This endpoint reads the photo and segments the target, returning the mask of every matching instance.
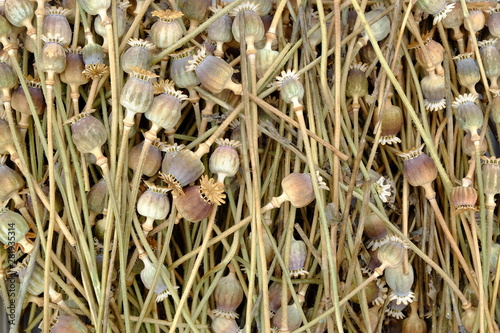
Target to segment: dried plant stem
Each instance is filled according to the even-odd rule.
[[[113,32],[113,25],[108,17],[107,21],[103,19],[102,24],[105,25],[108,44],[111,86],[112,109],[115,113],[112,119],[111,131],[110,150],[110,166],[111,174],[113,177],[116,166],[117,143],[118,139],[118,130],[119,110],[120,106],[118,101],[119,97],[118,90],[118,65],[116,61],[115,40]]]

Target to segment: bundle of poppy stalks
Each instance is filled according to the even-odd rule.
[[[496,1],[294,0],[113,0],[4,0],[0,2],[0,265],[0,294],[8,322],[1,332],[248,332],[498,332],[500,321],[500,243],[495,194],[500,193],[500,5]]]

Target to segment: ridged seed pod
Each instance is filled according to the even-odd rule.
[[[484,40],[477,43],[480,48],[480,53],[483,64],[486,77],[490,80],[490,89],[499,89],[497,80],[500,75],[500,52],[496,46],[496,39],[491,39],[489,40]]]
[[[228,265],[229,273],[218,281],[217,285],[214,291],[214,295],[216,308],[212,313],[216,316],[236,319],[240,316],[236,312],[237,309],[243,301],[244,293],[239,281],[235,273],[234,267],[230,264]]]
[[[406,248],[406,244],[400,239],[394,236],[391,236],[388,242],[382,245],[378,250],[377,255],[378,259],[381,263],[381,266],[375,269],[376,272],[379,271],[380,274],[383,269],[389,267],[394,267],[399,266],[402,262],[404,255],[404,249]]]
[[[278,197],[274,198],[278,201],[272,206],[278,208],[284,201],[290,201],[293,206],[297,208],[301,208],[306,206],[312,202],[315,198],[312,182],[310,174],[304,173],[291,173],[282,180],[281,185],[283,189],[283,193]],[[320,177],[318,179],[320,189],[328,189]]]
[[[117,36],[119,39],[124,34],[126,27],[126,10],[131,4],[127,1],[123,2],[118,2],[116,8],[116,15],[114,23],[114,26],[116,26]],[[103,47],[106,52],[109,48],[107,34],[106,30],[105,25],[102,24],[103,20],[102,16],[97,16],[94,20],[94,28],[95,32],[103,38]],[[109,17],[112,17],[112,11],[109,7],[105,14]]]
[[[472,4],[467,3],[468,11],[469,11],[469,15],[470,29],[473,31],[469,31],[469,26],[464,24],[464,28],[468,31],[476,34],[484,28],[486,22],[486,18],[482,9],[478,8],[474,6],[476,4],[472,3]]]
[[[153,228],[154,220],[164,220],[170,211],[170,201],[167,194],[170,190],[166,187],[158,186],[152,183],[145,181],[145,183],[148,188],[139,198],[137,202],[137,212],[142,216],[146,217],[146,221],[142,224],[142,228],[146,236]]]
[[[294,108],[298,108],[302,106],[300,102],[304,95],[304,88],[302,84],[299,79],[299,75],[293,70],[289,70],[287,71],[282,71],[280,76],[276,76],[276,84],[280,92],[281,98],[287,103],[292,103]]]
[[[68,21],[67,17],[71,12],[70,10],[62,7],[57,7],[53,6],[45,9],[46,13],[43,23],[42,31],[44,36],[51,36],[60,35],[60,44],[66,47],[71,43],[73,33]]]
[[[389,301],[396,301],[396,304],[407,304],[411,303],[415,299],[415,295],[411,290],[414,280],[414,271],[412,266],[409,264],[407,264],[408,270],[407,274],[404,274],[403,265],[399,265],[395,267],[389,267],[385,269],[384,274],[387,285],[392,289],[391,293],[389,295]]]
[[[134,116],[138,113],[144,113],[149,110],[153,102],[154,96],[154,87],[151,81],[157,77],[157,75],[142,68],[132,67],[131,70],[131,75],[121,90],[120,103],[126,110],[126,114],[123,120],[124,126],[130,128],[134,126],[135,122]]]
[[[373,34],[376,41],[379,42],[386,38],[390,31],[391,23],[388,16],[385,15],[370,25],[370,30],[371,28]],[[387,9],[379,3],[371,8],[374,8],[364,15],[368,23]],[[363,45],[366,45],[366,41],[368,41],[368,36],[366,31],[362,31],[362,39],[364,39]]]
[[[364,235],[368,237],[370,240],[367,246],[368,249],[376,250],[388,240],[387,236],[388,234],[387,229],[384,222],[374,212],[370,212],[366,217],[363,231]]]
[[[33,26],[31,22],[34,16],[34,12],[33,5],[27,0],[6,0],[4,3],[4,9],[5,15],[8,21],[13,25],[17,27],[27,27],[27,36],[32,36],[36,34],[36,30]]]
[[[272,316],[273,315],[281,308],[281,305],[283,288],[282,283],[274,281],[269,287],[269,305]],[[287,286],[286,290],[287,292],[287,303],[290,301],[291,297],[291,293]]]
[[[25,183],[23,178],[14,170],[5,164],[7,160],[7,155],[0,155],[0,203],[8,200],[14,195],[18,193],[23,187]]]
[[[475,156],[476,151],[475,142],[472,141],[471,134],[470,132],[467,132],[464,136],[462,140],[462,150],[465,155],[470,156]],[[484,155],[488,148],[486,139],[484,136],[480,142],[480,155]]]
[[[495,195],[500,193],[500,158],[482,156],[483,161],[482,170],[484,188],[483,190],[486,195]]]
[[[159,48],[163,49],[168,47],[179,40],[183,35],[183,31],[181,26],[177,19],[181,18],[184,14],[178,11],[173,11],[168,9],[166,10],[157,10],[152,13],[154,16],[158,17],[158,21],[152,25],[150,30],[149,35],[153,43]]]
[[[21,246],[23,253],[31,253],[33,249],[33,245],[25,238],[26,235],[29,231],[29,227],[25,219],[19,214],[12,211],[5,207],[0,209],[0,241],[5,245],[10,246],[14,246],[14,244],[18,244]]]
[[[500,7],[498,6],[494,8],[493,8],[488,11],[489,12],[488,25],[488,29],[491,35],[498,38],[500,37]]]
[[[399,107],[392,104],[392,93],[390,93],[387,98],[383,110],[377,107],[374,119],[372,120],[376,121],[380,118],[381,126],[381,135],[379,141],[380,145],[399,143],[402,141],[396,136],[400,131],[404,121],[403,116],[403,112]],[[375,122],[374,127],[377,126]]]
[[[122,54],[121,59],[121,64],[123,71],[129,74],[132,72],[132,67],[140,68],[145,70],[149,70],[151,61],[151,56],[150,52],[155,48],[154,44],[144,40],[140,39],[130,39],[127,43],[130,47]]]
[[[11,133],[8,121],[0,116],[0,154],[5,155],[3,154],[7,154],[11,155],[11,157],[17,154],[14,144],[13,137]]]
[[[213,1],[207,0],[183,0],[181,7],[182,11],[186,17],[190,21],[189,32],[196,28],[199,24],[205,20],[207,16],[209,8]]]
[[[207,34],[209,38],[217,43],[217,47],[214,55],[221,58],[224,54],[223,49],[223,44],[229,42],[233,39],[232,30],[231,32],[232,24],[232,20],[228,14],[222,16],[211,24],[207,29]],[[219,6],[214,7],[210,7],[210,10],[215,14],[223,8]]]
[[[353,98],[352,105],[353,109],[359,109],[359,98],[366,96],[368,92],[368,81],[365,73],[368,65],[361,63],[355,63],[350,66],[348,75],[347,79],[346,90],[346,96]]]
[[[471,94],[477,95],[476,91],[475,86],[480,80],[480,75],[479,68],[476,62],[472,57],[473,53],[464,53],[466,54],[461,54],[453,58],[456,62],[458,81],[459,79],[460,84],[468,89]]]
[[[84,73],[85,68],[85,64],[83,60],[82,50],[79,46],[78,48],[66,48],[66,67],[64,71],[60,75],[61,81],[65,83],[71,87],[71,98],[79,98],[79,92],[78,94],[79,87],[88,83],[89,79]]]
[[[258,14],[259,6],[257,3],[248,1],[243,3],[234,9],[231,13],[234,18],[232,25],[232,33],[236,42],[241,42],[242,31],[240,31],[240,23],[243,19],[243,25],[246,47],[249,52],[256,52],[255,47],[255,43],[261,40],[264,36],[264,26],[262,20]]]
[[[166,285],[161,275],[159,276],[155,285],[153,286],[154,277],[155,277],[157,269],[152,263],[149,259],[146,253],[143,253],[138,256],[144,262],[144,267],[140,274],[142,282],[147,289],[152,289],[157,296],[156,298],[156,302],[161,302],[171,294],[168,290]],[[166,267],[163,264],[160,268],[166,275],[168,277],[170,273],[168,271]]]
[[[318,322],[314,325],[310,329],[312,333],[322,333],[326,332],[327,328],[327,318],[323,318]],[[308,321],[311,321],[317,317],[325,312],[321,306],[320,307],[316,313],[314,313],[314,307],[309,308],[306,312],[305,314]]]
[[[471,137],[472,141],[479,141],[480,137],[478,133],[483,124],[483,120],[484,116],[481,110],[475,103],[477,97],[472,94],[466,94],[462,95],[459,95],[452,104],[453,107],[457,109],[456,115],[457,121],[459,125],[463,130],[471,133]]]
[[[262,78],[267,70],[269,69],[278,56],[279,52],[271,49],[270,46],[268,49],[267,47],[257,50],[255,68],[256,66],[256,74],[258,78]]]
[[[87,201],[90,213],[90,223],[92,226],[95,222],[96,215],[102,214],[104,210],[107,206],[107,194],[108,196],[106,180],[103,178],[93,185],[90,190],[87,194]]]
[[[97,159],[96,164],[101,165],[107,162],[107,158],[102,155],[101,146],[107,141],[107,133],[105,128],[101,121],[100,121],[91,114],[96,110],[92,110],[78,114],[66,122],[71,124],[72,136],[74,144],[81,153],[92,153]]]
[[[455,214],[459,214],[463,212],[472,211],[477,211],[476,207],[475,207],[478,196],[477,192],[474,187],[470,186],[464,187],[466,186],[456,186],[452,188],[450,196],[451,201],[456,208],[455,210]]]
[[[153,177],[160,169],[162,161],[161,148],[161,144],[159,140],[155,140],[151,145],[148,152],[146,154],[146,159],[143,166],[142,170],[142,174],[148,177]],[[128,163],[128,167],[135,172],[138,168],[138,165],[144,142],[143,140],[142,142],[135,146],[131,148],[129,152]]]
[[[295,278],[303,277],[308,275],[308,271],[304,269],[304,266],[307,255],[307,250],[306,246],[304,242],[300,240],[296,240],[292,237],[290,250],[289,273],[290,277]]]
[[[89,43],[83,47],[82,52],[83,60],[86,66],[91,65],[104,64],[105,55],[102,46],[98,44],[91,42],[93,43]]]
[[[174,195],[182,194],[182,188],[195,181],[202,175],[205,169],[204,165],[198,157],[191,150],[183,149],[183,146],[166,146],[162,150],[166,152],[166,154],[162,162],[162,170],[164,181],[166,181],[172,189]]]
[[[500,90],[490,90],[493,96],[492,95],[493,98],[490,105],[491,105],[491,116],[493,120],[496,124],[500,124]]]
[[[427,333],[427,326],[425,320],[422,319],[418,314],[418,304],[417,302],[413,302],[410,306],[411,308],[411,312],[410,316],[403,321],[402,326],[402,333]]]
[[[200,80],[194,71],[186,71],[186,66],[188,66],[190,60],[192,60],[195,53],[194,51],[195,47],[190,47],[177,52],[171,54],[170,73],[171,78],[179,88],[192,88],[200,84]]]
[[[91,15],[98,15],[104,20],[108,17],[106,13],[111,4],[111,0],[86,0],[88,1],[83,1],[79,2],[80,5],[84,11]],[[110,20],[109,17],[108,20]]]
[[[58,35],[50,35],[46,36],[41,37],[45,44],[41,52],[40,64],[40,68],[47,73],[46,83],[50,85],[54,85],[55,81],[55,74],[59,74],[65,71],[66,65],[66,53],[61,43],[63,39]]]
[[[223,333],[237,333],[241,332],[237,323],[234,318],[228,318],[216,316],[211,316],[212,321],[211,326],[212,332]]]
[[[434,16],[433,24],[440,22],[454,7],[455,3],[450,3],[448,4],[446,0],[417,0],[416,4],[419,9],[426,13]]]
[[[186,71],[195,71],[200,81],[206,89],[213,93],[219,93],[225,89],[231,89],[235,94],[240,95],[242,94],[242,85],[233,82],[232,77],[234,70],[227,62],[220,58],[206,54],[206,49],[202,48],[192,59],[187,62],[191,65],[186,66]]]
[[[474,307],[469,307],[462,313],[461,318],[461,319],[463,326],[468,333],[473,331],[475,323],[478,318],[478,308]]]
[[[17,84],[18,80],[17,76],[14,71],[11,67],[7,62],[8,61],[8,57],[5,53],[0,56],[0,89],[3,93],[3,99],[7,98],[11,95],[11,91]]]
[[[432,73],[421,80],[421,86],[422,92],[425,98],[424,103],[426,110],[433,111],[438,111],[444,109],[446,106],[446,101],[445,97],[446,95],[447,89],[444,77]]]
[[[299,328],[302,323],[302,319],[299,312],[298,306],[295,303],[287,306],[287,312],[288,316],[287,325],[282,322],[283,317],[282,316],[282,308],[280,308],[272,318],[272,325],[276,331],[274,332],[279,332],[283,328],[287,327],[290,332],[295,330]]]
[[[216,142],[219,145],[211,155],[209,161],[209,165],[210,171],[218,176],[217,182],[224,185],[224,179],[227,177],[234,177],[239,169],[240,163],[240,159],[238,153],[236,149],[240,146],[240,142],[227,139],[217,139]]]
[[[424,187],[429,184],[433,182],[437,177],[437,168],[433,160],[427,155],[422,152],[423,145],[419,147],[398,155],[404,159],[404,174],[409,183],[413,186],[420,186]]]
[[[377,281],[372,281],[363,289],[365,293],[367,303],[372,303],[377,297],[379,292],[379,288],[377,285]],[[360,299],[361,293],[359,293],[354,295],[351,299],[351,301],[357,304],[361,304],[361,300]],[[351,284],[350,291],[352,291],[356,288],[356,284]]]

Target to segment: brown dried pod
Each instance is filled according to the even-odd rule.
[[[187,220],[193,222],[198,222],[209,216],[213,208],[225,202],[224,200],[225,196],[223,187],[212,179],[202,175],[199,186],[190,186],[184,189],[184,195],[175,196],[173,201],[180,215]]]
[[[52,36],[58,35],[61,37],[60,40],[61,45],[68,46],[71,42],[72,37],[73,33],[69,23],[67,17],[71,12],[70,10],[62,7],[53,6],[45,9],[46,14],[43,21],[42,31],[43,35],[47,36],[51,35]]]
[[[142,216],[146,217],[146,221],[141,225],[146,237],[153,228],[153,224],[155,220],[164,220],[170,211],[170,201],[167,195],[167,193],[171,190],[166,187],[159,186],[149,182],[145,181],[147,189],[144,193],[143,192],[137,201],[137,212]]]
[[[242,85],[232,81],[232,77],[234,70],[227,62],[220,58],[206,54],[206,49],[202,47],[192,60],[187,60],[190,65],[186,66],[186,71],[195,71],[204,87],[213,93],[220,93],[222,90],[227,89],[232,90],[235,94],[240,95],[242,94]]]
[[[489,15],[488,22],[487,26],[489,31],[492,36],[496,37],[500,37],[500,5],[489,10],[488,11]]]
[[[272,316],[273,315],[280,309],[281,305],[283,288],[281,283],[274,281],[269,287],[269,305]],[[289,302],[291,298],[291,293],[287,286],[286,290],[287,292],[287,302]]]
[[[132,70],[132,67],[140,68],[145,70],[149,70],[151,61],[151,51],[155,48],[154,44],[148,41],[141,39],[136,39],[132,38],[126,43],[130,46],[121,56],[121,64],[123,71],[130,74]]]
[[[406,275],[404,271],[403,265],[399,265],[394,267],[387,267],[384,272],[385,279],[387,284],[391,289],[389,296],[389,301],[396,301],[396,305],[401,303],[406,304],[412,303],[415,298],[415,295],[411,290],[414,280],[414,271],[412,265],[408,264],[407,266],[408,270]]]
[[[230,318],[222,317],[211,315],[212,322],[211,326],[212,332],[223,333],[237,333],[241,332],[237,323],[234,318]]]
[[[414,49],[416,58],[418,63],[429,72],[434,72],[438,75],[444,75],[444,69],[442,66],[445,50],[443,46],[432,38],[432,33],[430,32],[422,36],[421,36],[423,43],[423,50],[421,45],[416,41],[408,45],[408,49]]]
[[[475,144],[472,140],[471,137],[471,133],[467,132],[464,136],[462,140],[462,152],[468,156],[475,156],[476,151]],[[487,141],[485,137],[484,136],[480,142],[480,155],[483,155],[487,150]]]
[[[259,5],[255,2],[246,1],[236,7],[231,13],[234,18],[232,25],[232,31],[234,38],[237,42],[241,42],[241,37],[243,34],[240,30],[240,21],[243,20],[243,26],[247,51],[255,53],[255,43],[261,40],[264,36],[264,26],[262,20],[259,15]]]
[[[433,111],[438,111],[444,109],[446,106],[446,101],[445,97],[446,95],[447,89],[444,77],[434,74],[432,71],[430,74],[422,79],[420,83],[422,92],[425,98],[424,103],[426,110]]]
[[[473,332],[474,325],[476,321],[477,319],[478,321],[478,309],[475,307],[469,307],[462,313],[461,318],[462,324],[466,331],[469,332]]]
[[[278,197],[272,199],[270,205],[275,208],[280,207],[283,202],[290,201],[293,206],[297,208],[301,208],[306,206],[312,202],[315,198],[314,190],[313,189],[311,176],[306,173],[291,173],[282,180],[281,184],[284,192]],[[327,189],[326,184],[322,183],[322,179],[318,179],[320,188]]]
[[[373,212],[370,212],[366,217],[363,231],[364,235],[371,239],[370,240],[367,246],[368,249],[376,250],[388,240],[388,233],[385,224],[381,218]]]
[[[500,75],[500,52],[496,46],[496,39],[491,39],[489,40],[484,40],[478,43],[480,53],[483,64],[486,77],[490,80],[490,89],[499,89],[497,80]]]
[[[209,167],[211,172],[218,175],[217,182],[224,185],[224,179],[227,177],[234,177],[239,169],[240,163],[240,159],[238,153],[236,149],[240,146],[240,142],[227,139],[217,139],[216,142],[219,145],[211,155],[209,161]]]
[[[427,326],[425,320],[422,319],[418,314],[418,304],[417,302],[413,302],[410,306],[411,308],[411,312],[410,316],[403,321],[402,326],[402,333],[427,333]]]
[[[85,84],[89,81],[89,78],[83,73],[85,69],[85,64],[83,60],[82,50],[79,46],[78,48],[66,48],[66,66],[64,71],[60,75],[61,81],[65,83],[71,87],[71,98],[79,98],[79,87]]]
[[[0,155],[0,203],[9,200],[13,196],[18,194],[18,193],[23,187],[25,183],[23,178],[17,172],[6,165],[7,155]]]
[[[400,131],[404,121],[403,116],[403,112],[399,107],[392,104],[392,92],[387,97],[382,110],[380,107],[376,109],[376,113],[373,119],[375,128],[379,118],[381,123],[381,135],[379,141],[380,145],[399,143],[402,141],[396,136]]]
[[[142,174],[148,177],[153,177],[159,170],[161,166],[162,159],[161,150],[161,144],[158,140],[154,140],[150,147],[145,159],[144,165],[142,169]],[[139,160],[144,144],[144,140],[142,142],[135,146],[131,148],[129,152],[128,163],[128,167],[133,170],[137,172]]]
[[[235,273],[234,266],[230,263],[228,266],[230,272],[226,276],[221,278],[218,282],[214,292],[216,308],[212,313],[216,316],[236,319],[240,316],[236,313],[236,309],[239,307],[243,300],[244,294],[243,290]]]
[[[57,35],[49,35],[41,37],[45,44],[41,52],[40,63],[40,67],[43,71],[47,72],[46,83],[49,85],[55,85],[55,74],[59,74],[65,71],[66,65],[66,53],[63,46],[61,44],[63,40],[61,36]]]
[[[482,171],[484,188],[483,190],[485,194],[494,196],[500,192],[500,158],[483,156],[482,159],[483,160]]]
[[[159,48],[163,49],[168,47],[177,41],[183,36],[183,32],[181,24],[179,23],[177,19],[181,18],[184,14],[178,11],[173,11],[169,9],[165,10],[157,10],[151,13],[158,18],[158,21],[153,24],[150,29],[149,34],[152,42]]]
[[[289,331],[293,331],[299,328],[302,323],[302,319],[298,307],[295,303],[287,306],[287,312],[288,316],[287,325],[282,322],[283,317],[282,316],[282,306],[275,314],[272,319],[272,325],[275,333],[279,332],[282,328],[287,327]]]
[[[354,100],[352,102],[353,109],[359,109],[359,98],[366,96],[368,92],[368,81],[365,73],[368,65],[361,63],[353,63],[350,67],[347,79],[346,91],[346,95]]]
[[[365,293],[367,303],[371,303],[378,297],[379,289],[378,285],[376,284],[379,282],[374,280],[363,289]],[[355,303],[357,304],[361,304],[360,298],[358,298],[362,295],[359,293],[353,296],[350,300]],[[350,291],[353,291],[356,287],[356,285],[352,284],[351,283]]]
[[[310,328],[311,332],[312,333],[324,333],[327,329],[327,318],[323,318],[318,322]],[[315,314],[314,312],[314,308],[312,307],[307,310],[305,315],[308,320],[308,321],[312,321],[314,319],[318,316],[324,313],[324,308],[320,305],[317,312]]]
[[[473,187],[469,186],[465,187],[466,186],[456,186],[452,188],[450,196],[451,201],[455,207],[455,214],[459,214],[463,212],[472,211],[477,211],[476,206],[476,202],[478,197],[477,192]]]
[[[307,249],[306,245],[303,241],[299,240],[295,240],[292,235],[290,251],[289,272],[290,277],[295,278],[303,277],[308,275],[308,271],[304,269],[304,266],[307,255]]]
[[[476,62],[472,57],[473,53],[464,53],[466,54],[461,54],[453,58],[456,62],[457,74],[460,84],[468,89],[472,94],[477,95],[477,90],[476,92],[475,86],[480,80],[479,68]]]
[[[18,124],[21,129],[27,129],[29,125],[29,121],[28,120],[32,113],[22,86],[20,86],[12,92],[12,97],[11,104],[13,109],[21,113],[21,118]],[[43,111],[45,105],[45,101],[40,81],[30,76],[26,76],[25,80],[28,86],[28,90],[33,102],[37,114],[41,115]]]
[[[205,169],[204,165],[196,154],[190,150],[185,149],[181,146],[167,146],[162,149],[163,151],[167,151],[162,163],[162,175],[161,176],[166,183],[172,188],[174,196],[182,193],[182,188],[195,181],[202,175]]]
[[[453,107],[457,109],[456,115],[457,121],[459,125],[463,130],[471,133],[471,139],[473,142],[481,140],[478,132],[483,124],[483,120],[484,116],[482,111],[475,103],[477,98],[476,95],[470,94],[465,94],[463,95],[459,95],[452,104]]]
[[[456,40],[463,38],[463,35],[460,29],[464,22],[463,10],[460,2],[456,2],[455,5],[447,15],[443,18],[442,23],[444,28],[453,30],[453,39]]]
[[[404,172],[405,176],[409,183],[413,186],[420,186],[425,187],[432,183],[437,177],[437,168],[433,160],[427,155],[422,152],[424,145],[421,145],[420,147],[412,149],[398,155],[403,158],[404,162]]]

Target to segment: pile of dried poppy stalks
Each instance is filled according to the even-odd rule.
[[[128,0],[4,0],[0,2],[0,243],[0,292],[8,322],[1,332],[158,332],[179,333],[291,332],[498,332],[500,320],[500,244],[495,195],[500,192],[500,12],[497,1],[397,0]]]

